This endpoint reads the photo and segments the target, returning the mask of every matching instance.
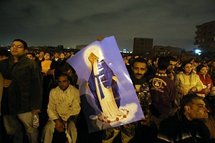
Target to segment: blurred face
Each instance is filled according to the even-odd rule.
[[[187,114],[190,120],[197,119],[206,119],[208,118],[208,114],[209,110],[207,109],[204,101],[202,100],[204,99],[193,99],[192,103],[186,106],[185,107],[186,110],[185,111]]]
[[[64,76],[60,76],[58,79],[58,85],[61,90],[66,90],[69,86],[70,83],[67,76],[63,75]]]
[[[65,57],[64,53],[61,53],[60,55],[60,59],[64,59]]]
[[[44,58],[45,60],[49,60],[50,58],[50,54],[49,53],[45,53]]]
[[[170,63],[167,69],[169,69],[167,70],[171,72],[172,70],[173,72],[177,63],[177,61],[170,61]]]
[[[55,53],[54,54],[54,58],[59,58],[60,54],[57,52]]]
[[[27,54],[26,57],[32,60],[34,59],[33,55],[31,54]]]
[[[189,63],[185,65],[184,70],[185,75],[186,74],[190,74],[192,71],[193,67],[191,63]]]
[[[208,67],[202,67],[199,72],[200,74],[205,75],[208,73]]]
[[[24,47],[23,43],[19,41],[13,41],[11,45],[10,51],[12,55],[12,56],[17,57],[19,57],[25,54],[26,50]]]
[[[212,62],[211,66],[214,67],[215,67],[215,61],[212,61]]]
[[[141,79],[147,71],[147,64],[142,62],[135,62],[133,65],[132,70],[135,78],[137,79]]]
[[[42,51],[39,52],[39,57],[43,58],[45,53]]]

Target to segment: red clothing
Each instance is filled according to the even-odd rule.
[[[206,96],[205,94],[208,94],[206,92],[206,88],[210,89],[211,90],[213,86],[213,83],[210,75],[208,74],[204,77],[203,75],[198,73],[199,77],[202,82],[204,86],[202,90],[199,92],[197,93],[204,94]]]

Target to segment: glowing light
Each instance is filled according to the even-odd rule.
[[[202,50],[199,49],[195,49],[194,53],[195,51],[195,54],[200,55],[202,54]]]

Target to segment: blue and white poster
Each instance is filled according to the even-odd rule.
[[[130,123],[143,119],[144,116],[131,80],[123,60],[115,39],[113,36],[102,39],[102,41],[96,41],[90,44],[77,53],[71,58],[67,61],[75,70],[78,76],[78,80],[80,93],[81,97],[81,106],[86,118],[88,125],[89,132],[93,132]]]

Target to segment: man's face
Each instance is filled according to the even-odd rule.
[[[27,54],[26,57],[32,60],[35,58],[30,54]]]
[[[39,57],[44,57],[45,54],[44,51],[40,51],[39,53]]]
[[[63,75],[64,76],[60,76],[58,79],[58,85],[61,90],[65,90],[69,87],[70,81],[69,83],[68,77]]]
[[[12,56],[17,57],[19,57],[25,54],[26,51],[22,42],[18,41],[13,41],[11,45],[10,51],[12,55]]]
[[[187,106],[187,110],[184,112],[187,112],[189,116],[189,117],[191,120],[196,119],[207,119],[208,117],[208,113],[209,111],[206,106],[204,101],[202,100],[204,99],[193,99],[192,103],[188,105]]]
[[[61,53],[56,52],[55,54],[54,52],[54,58],[59,58],[60,54]]]
[[[168,69],[168,71],[172,72],[172,70],[173,72],[177,63],[177,61],[170,61],[170,63],[167,69]]]
[[[44,58],[45,60],[49,60],[50,58],[50,54],[49,53],[45,53]]]
[[[146,63],[142,62],[135,62],[133,65],[132,70],[135,78],[137,79],[141,79],[147,71],[147,67]]]

